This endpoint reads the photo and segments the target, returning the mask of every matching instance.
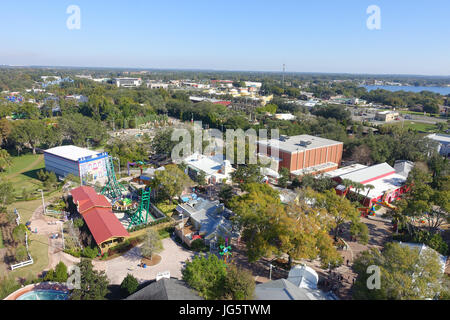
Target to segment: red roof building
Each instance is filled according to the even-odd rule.
[[[73,202],[77,205],[78,210],[86,223],[95,241],[102,251],[104,249],[121,242],[126,238],[129,237],[129,234],[112,211],[112,207],[108,200],[102,195],[97,194],[95,190],[91,187],[83,186],[71,190],[71,194],[73,198]]]

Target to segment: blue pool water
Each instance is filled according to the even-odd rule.
[[[52,290],[35,290],[26,293],[17,298],[17,300],[67,300],[69,296],[67,295],[69,294],[60,291]]]

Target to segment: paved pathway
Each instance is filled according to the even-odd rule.
[[[190,260],[194,257],[194,253],[185,249],[170,238],[162,239],[164,250],[159,254],[161,257],[161,262],[154,266],[147,266],[147,268],[138,267],[142,258],[139,247],[135,247],[123,255],[114,259],[103,261],[95,261],[94,264],[96,270],[101,270],[105,271],[110,282],[110,284],[120,284],[129,272],[141,282],[155,279],[158,272],[170,271],[170,277],[181,278],[181,271],[184,267],[186,260]]]

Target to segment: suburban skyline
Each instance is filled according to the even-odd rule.
[[[349,1],[342,3],[327,1],[312,4],[295,1],[272,2],[248,1],[242,4],[236,1],[225,4],[209,1],[182,2],[173,0],[162,3],[152,1],[144,2],[136,1],[130,6],[118,3],[75,1],[48,1],[44,4],[25,1],[3,4],[0,13],[0,33],[5,47],[0,51],[0,64],[15,66],[32,66],[81,67],[192,70],[281,72],[282,64],[286,64],[286,72],[449,76],[450,72],[450,44],[444,35],[450,34],[450,22],[446,15],[450,8],[448,1],[435,1],[432,7],[421,1]],[[370,31],[366,24],[369,15],[366,11],[371,4],[380,7],[381,29]],[[80,7],[80,29],[72,30],[67,29],[67,20],[72,15],[65,12],[71,4]]]

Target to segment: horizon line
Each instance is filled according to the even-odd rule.
[[[135,70],[148,71],[152,70],[167,71],[179,71],[202,72],[228,72],[235,73],[239,72],[252,73],[268,73],[283,74],[282,70],[278,71],[268,70],[247,70],[225,69],[213,69],[191,68],[168,68],[146,67],[138,68],[140,67],[112,67],[90,66],[65,66],[61,65],[57,66],[45,65],[18,65],[0,64],[0,68],[8,67],[13,68],[39,68],[72,69],[95,69],[118,70]],[[400,76],[404,77],[407,76],[430,77],[450,78],[450,74],[446,75],[427,74],[405,73],[386,73],[342,72],[305,71],[285,71],[284,74],[312,74],[335,75],[379,76]]]

